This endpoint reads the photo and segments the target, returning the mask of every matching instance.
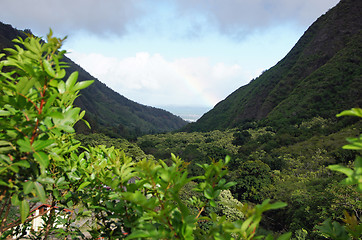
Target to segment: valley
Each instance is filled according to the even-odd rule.
[[[27,31],[18,30],[0,22],[0,46],[6,54],[1,55],[1,74],[0,187],[1,215],[0,234],[8,234],[21,224],[30,223],[31,205],[39,201],[67,209],[77,216],[72,220],[63,220],[68,229],[52,227],[52,219],[39,235],[47,237],[51,234],[82,239],[83,231],[93,237],[108,237],[112,239],[156,239],[160,236],[164,239],[235,239],[257,239],[322,239],[358,239],[362,236],[361,137],[362,76],[362,2],[358,0],[341,0],[339,4],[317,19],[308,29],[287,55],[274,66],[246,85],[242,86],[212,108],[198,107],[146,106],[132,101],[114,91],[88,73],[70,59],[63,57],[58,47],[63,41],[48,35],[47,42],[34,37],[26,38]],[[5,50],[15,45],[10,41],[17,36],[27,40],[18,40],[27,50]],[[83,218],[92,219],[92,223],[80,230],[73,224]]]

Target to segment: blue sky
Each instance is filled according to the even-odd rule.
[[[105,84],[126,97],[142,104],[158,107],[173,106],[190,106],[211,108],[238,88],[246,84],[282,59],[294,45],[304,32],[316,19],[338,3],[338,0],[182,0],[72,0],[13,0],[2,3],[3,11],[0,21],[10,24],[19,29],[30,28],[36,35],[45,36],[51,27],[57,37],[69,36],[63,48],[69,51],[68,56]]]

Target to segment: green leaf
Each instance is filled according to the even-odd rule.
[[[0,110],[0,116],[10,116],[11,114],[11,112],[4,110]]]
[[[92,215],[92,211],[85,211],[81,213],[83,217],[84,216],[91,217]]]
[[[291,239],[292,233],[288,232],[289,233],[286,233],[277,238],[277,240],[287,240]]]
[[[274,238],[272,234],[270,234],[263,240],[274,240]]]
[[[57,127],[61,130],[62,130],[69,133],[73,133],[75,131],[73,127],[68,125],[58,125]]]
[[[282,208],[287,206],[287,203],[281,202],[276,202],[272,204],[270,204],[270,207],[269,205],[268,210],[270,210]]]
[[[204,195],[206,198],[211,200],[212,198],[213,200],[213,189],[210,187],[206,188],[204,191]]]
[[[77,91],[88,87],[89,86],[95,81],[93,80],[87,80],[89,81],[85,81],[79,82],[74,86],[73,91]]]
[[[240,228],[241,232],[245,232],[252,223],[253,220],[253,216],[250,217],[243,222]]]
[[[217,187],[218,186],[219,187],[223,187],[225,185],[226,181],[226,179],[221,179],[218,183]]]
[[[21,222],[24,223],[27,218],[29,214],[29,210],[30,210],[28,201],[24,199],[24,200],[21,201],[20,208]]]
[[[34,186],[34,182],[32,181],[26,181],[23,185],[24,194],[28,194],[33,190]]]
[[[54,184],[55,182],[53,178],[49,177],[40,177],[36,180],[39,182],[43,184]]]
[[[21,205],[21,203],[19,199],[19,197],[17,193],[15,193],[11,198],[11,202],[12,204],[17,206]]]
[[[45,203],[46,201],[46,197],[45,193],[44,188],[39,182],[35,182],[35,184],[34,184],[37,195],[42,203]]]
[[[0,146],[4,146],[11,145],[11,143],[7,141],[1,140],[0,141]]]
[[[7,170],[7,167],[0,167],[0,174]]]
[[[5,152],[12,150],[16,150],[15,149],[10,142],[5,141],[1,140],[0,141],[0,153]]]
[[[65,84],[65,87],[67,91],[74,90],[72,89],[76,82],[78,78],[78,72],[76,71],[72,73],[68,78]]]
[[[7,167],[14,172],[17,173],[19,172],[19,167],[18,166],[10,165]]]
[[[19,139],[17,142],[17,143],[20,147],[20,151],[25,152],[33,152],[33,151],[29,138],[25,138],[23,139]]]
[[[360,108],[353,108],[350,110],[346,110],[336,115],[337,117],[344,116],[353,116],[362,117],[362,109]]]
[[[61,79],[65,77],[66,73],[67,72],[63,69],[59,70],[61,71],[57,71],[56,75],[56,79]]]
[[[225,158],[225,164],[228,164],[230,162],[231,158],[231,157],[227,155]]]
[[[49,163],[49,159],[48,155],[43,152],[35,152],[34,155],[35,160],[39,163],[41,167],[45,168],[48,167]]]
[[[17,91],[25,95],[26,94],[28,93],[29,89],[33,87],[35,85],[36,81],[36,80],[37,79],[33,78],[28,79],[27,77],[22,77],[24,78],[21,78],[17,85]]]
[[[46,111],[47,111],[49,107],[53,104],[55,100],[58,96],[60,94],[56,93],[52,93],[52,94],[48,99],[46,102],[46,104],[44,106],[43,110]]]
[[[343,173],[348,176],[351,176],[353,174],[353,170],[349,168],[339,165],[329,165],[328,168],[334,171],[337,171]]]
[[[92,183],[90,182],[85,182],[81,184],[77,190],[78,191],[79,191],[84,188],[90,184]]]
[[[362,174],[362,158],[361,156],[357,156],[355,160],[354,166],[357,172],[358,171],[360,171],[356,174]]]
[[[69,183],[65,181],[65,177],[61,177],[56,181],[56,185],[58,186],[61,186],[66,184]]]
[[[6,167],[0,167],[0,174],[4,172],[9,168]]]
[[[32,144],[34,151],[38,151],[43,149],[51,145],[54,141],[50,139],[46,140],[38,140],[34,141],[33,146]]]
[[[86,126],[90,129],[91,129],[91,127],[88,121],[87,121],[83,119],[80,120],[84,123],[85,123]]]
[[[60,112],[56,111],[52,112],[48,115],[51,117],[57,119],[64,119],[64,115]]]
[[[30,163],[29,162],[25,160],[20,160],[22,161],[15,162],[14,165],[20,166],[25,168],[29,168],[30,167]]]
[[[235,182],[229,182],[224,185],[224,189],[228,189],[233,186],[237,185],[237,183]]]
[[[66,204],[68,208],[72,208],[74,204],[72,200],[71,200],[66,203]]]
[[[66,90],[64,81],[60,81],[58,84],[58,90],[60,94],[63,94]]]
[[[49,83],[49,86],[57,88],[58,86],[59,81],[52,79],[53,80],[49,81],[48,85]]]
[[[43,66],[46,73],[53,78],[57,77],[56,76],[56,74],[50,63],[46,60],[43,60]]]
[[[168,182],[172,179],[171,178],[170,174],[166,169],[162,169],[161,174],[160,172],[160,177],[163,181]]]
[[[356,150],[362,150],[362,140],[358,138],[347,138],[347,139],[351,144],[346,145],[342,147],[343,149]]]
[[[9,186],[9,184],[0,179],[0,186],[7,186],[5,187]]]
[[[337,222],[333,222],[329,219],[328,219],[324,221],[321,226],[317,226],[316,228],[322,232],[324,234],[325,234],[333,239],[344,240],[349,240],[351,239],[348,235],[347,231],[345,230],[343,226],[342,226]]]

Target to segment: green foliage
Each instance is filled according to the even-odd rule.
[[[361,192],[362,192],[362,158],[361,156],[357,156],[354,163],[354,169],[352,169],[339,165],[331,165],[328,167],[332,170],[340,172],[348,176],[344,179],[343,183],[349,185],[357,185],[357,190]],[[348,145],[343,146],[344,149],[357,150],[362,150],[362,133],[359,137],[355,138],[346,138],[349,143]],[[343,116],[356,116],[362,118],[362,109],[358,108],[351,108],[353,109],[344,111],[337,115],[338,117]]]
[[[235,145],[239,145],[240,146],[244,144],[250,139],[251,135],[249,132],[244,130],[244,131],[237,132],[233,134],[234,140],[231,142]]]
[[[245,219],[236,218],[227,221],[226,216],[219,216],[210,209],[217,208],[219,203],[226,201],[219,198],[220,194],[236,184],[225,180],[229,158],[198,165],[203,173],[190,178],[187,168],[188,164],[174,155],[167,161],[145,158],[135,161],[121,150],[103,145],[84,147],[74,136],[74,124],[85,115],[77,108],[72,105],[80,90],[90,85],[92,81],[77,82],[78,73],[72,73],[65,82],[61,79],[65,76],[64,63],[60,61],[65,52],[59,50],[64,39],[54,38],[51,31],[46,42],[32,36],[24,40],[20,38],[14,41],[20,45],[13,49],[7,49],[10,54],[6,59],[0,62],[1,85],[0,136],[0,184],[1,216],[0,229],[1,239],[10,235],[24,237],[32,219],[31,211],[36,203],[49,203],[50,208],[41,215],[44,220],[42,230],[26,237],[46,239],[53,237],[61,239],[73,239],[86,238],[85,234],[90,234],[93,239],[101,237],[116,239],[262,239],[263,236],[255,236],[263,212],[284,207],[283,202],[270,203],[269,199],[244,212],[240,210]],[[186,202],[179,195],[192,181],[198,181],[194,185],[192,197]],[[7,221],[11,207],[18,209],[19,220]],[[73,213],[61,218],[62,210],[67,209]],[[277,239],[289,239],[291,234],[284,234]],[[186,204],[191,204],[197,211],[190,211]],[[120,147],[131,146],[126,142],[120,142]],[[80,221],[85,222],[81,229],[76,226]],[[97,135],[108,144],[110,140]],[[274,239],[271,235],[264,239]],[[206,146],[206,151],[213,151]],[[206,221],[207,227],[202,227]],[[85,141],[90,141],[80,136]]]
[[[90,146],[94,147],[98,145],[104,145],[107,147],[112,147],[112,146],[117,149],[122,149],[125,153],[127,155],[131,157],[136,161],[140,161],[144,158],[155,158],[151,155],[146,155],[138,145],[127,140],[123,138],[111,138],[106,135],[98,133],[94,133],[92,134],[78,134],[74,137],[81,142],[83,146]]]
[[[332,223],[330,219],[324,221],[322,225],[317,228],[325,235],[333,239],[348,240],[352,239],[348,236],[348,234],[345,230],[339,223],[335,222]]]
[[[257,159],[258,160],[242,161],[236,170],[231,171],[229,175],[229,179],[234,181],[238,184],[231,188],[238,200],[243,201],[247,200],[253,202],[261,202],[263,199],[263,192],[271,183],[271,179],[270,168],[268,165]]]
[[[357,185],[357,187],[358,191],[362,192],[362,157],[358,156],[357,155],[355,162],[354,169],[351,169],[343,166],[337,165],[330,165],[329,167],[331,170],[340,172],[346,175],[347,175],[347,177],[343,182],[344,184],[351,185]]]
[[[322,225],[317,227],[323,234],[334,239],[360,239],[362,236],[362,223],[358,221],[355,215],[350,216],[348,212],[344,212],[345,217],[343,220],[346,224],[344,227],[337,222],[332,222],[328,218]],[[362,192],[362,157],[357,155],[354,165],[354,169],[339,165],[330,165],[329,167],[331,170],[340,172],[348,176],[342,182],[343,184],[348,185],[356,185],[357,192]],[[344,146],[343,149],[358,150],[362,150],[362,134],[357,138],[346,138],[349,144]],[[354,116],[362,118],[362,109],[358,108],[353,108],[350,110],[346,110],[337,115],[338,117],[343,116]]]
[[[9,56],[0,63],[1,74],[0,145],[0,217],[0,231],[3,238],[12,234],[21,234],[30,223],[30,212],[36,202],[50,203],[49,215],[43,214],[45,222],[44,228],[33,236],[46,239],[50,236],[61,238],[84,238],[89,234],[92,238],[135,239],[273,239],[272,235],[260,234],[259,225],[280,232],[288,228],[296,231],[296,239],[317,238],[319,233],[332,238],[357,239],[361,236],[361,225],[357,216],[347,212],[361,213],[360,194],[349,185],[360,185],[361,171],[360,157],[356,158],[354,169],[337,165],[330,167],[347,175],[346,187],[335,183],[341,176],[330,174],[326,165],[337,162],[329,151],[333,150],[340,135],[326,131],[336,124],[328,119],[318,118],[276,130],[260,122],[244,128],[204,133],[182,133],[145,136],[138,139],[138,144],[145,152],[167,160],[158,160],[146,154],[133,143],[119,139],[113,139],[99,134],[74,136],[74,124],[84,116],[84,112],[72,105],[79,91],[92,82],[77,82],[77,72],[65,77],[64,72],[65,64],[60,61],[65,52],[59,50],[63,39],[53,38],[49,33],[47,43],[33,37],[15,41],[24,48],[9,49]],[[351,143],[344,148],[361,150],[361,137],[347,139]],[[55,208],[73,210],[72,216],[60,218]],[[319,232],[312,232],[313,226],[329,217],[334,218],[318,227]],[[353,109],[341,115],[361,115],[360,109]],[[230,194],[238,198],[260,204],[241,203]],[[291,233],[282,234],[278,239],[291,239]],[[347,136],[359,123],[345,130]],[[172,151],[181,156],[187,161],[173,155],[169,156]],[[272,198],[277,202],[272,204],[267,198]],[[226,154],[233,156],[222,160]],[[262,214],[267,214],[267,220],[262,218]],[[343,220],[345,225],[341,225],[337,220]],[[321,135],[312,135],[321,130]],[[287,143],[288,148],[279,146]]]
[[[65,82],[61,80],[65,75],[64,64],[60,60],[66,51],[59,51],[64,39],[54,38],[50,30],[46,43],[32,36],[24,40],[20,38],[14,40],[18,45],[13,49],[6,49],[9,53],[8,57],[0,63],[1,93],[0,102],[1,108],[0,113],[0,124],[2,128],[0,132],[1,145],[0,152],[0,196],[2,203],[0,232],[3,233],[7,230],[27,221],[32,206],[39,201],[43,203],[50,201],[52,207],[50,215],[53,216],[55,203],[61,200],[67,202],[66,193],[79,187],[79,177],[69,168],[78,162],[70,162],[74,158],[73,153],[80,144],[72,138],[74,124],[85,115],[79,108],[73,107],[73,103],[80,90],[90,85],[93,81],[76,82],[77,73],[71,74]],[[20,220],[11,223],[7,222],[8,211],[12,205],[19,207],[20,215]],[[47,223],[48,225],[55,220],[50,219]],[[50,235],[47,229],[45,236]]]
[[[308,234],[308,232],[304,229],[300,229],[296,231],[295,234],[295,238],[292,238],[292,240],[305,240]]]
[[[196,167],[196,163],[207,163],[210,159],[217,159],[224,158],[226,155],[233,156],[238,153],[238,147],[232,144],[234,131],[233,130],[227,131],[220,131],[216,130],[208,133],[187,133],[183,132],[152,135],[146,135],[138,138],[136,143],[146,154],[150,154],[158,158],[164,159],[169,157],[171,152],[177,154],[185,160],[191,163],[189,167],[191,175],[200,175],[200,168]]]
[[[335,163],[347,163],[355,158],[355,153],[340,148],[346,137],[356,134],[361,126],[361,122],[351,121],[352,125],[341,124],[332,119],[317,117],[311,121],[307,120],[298,125],[287,126],[283,129],[275,129],[261,122],[249,124],[242,128],[232,129],[221,131],[149,135],[138,138],[137,144],[146,152],[167,159],[169,151],[174,152],[191,164],[188,167],[191,175],[199,175],[203,173],[195,165],[209,162],[208,157],[221,158],[218,154],[222,153],[232,155],[226,179],[239,183],[230,189],[234,197],[243,202],[250,201],[255,204],[260,203],[267,198],[285,202],[289,205],[283,209],[266,213],[268,219],[261,222],[262,227],[278,233],[284,229],[294,232],[304,228],[307,232],[307,239],[319,238],[314,230],[315,225],[330,217],[335,220],[343,219],[343,210],[360,214],[362,210],[360,194],[354,189],[336,184],[342,179],[340,175],[332,174],[326,166]],[[242,146],[230,145],[240,133],[245,131],[251,135]]]
[[[217,202],[218,212],[220,211],[219,215],[224,216],[226,216],[226,219],[230,221],[234,221],[243,219],[245,217],[244,215],[245,209],[243,204],[233,197],[233,196],[230,190],[222,190],[218,198],[219,202],[218,203]]]

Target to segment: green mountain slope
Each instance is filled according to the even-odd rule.
[[[97,80],[89,87],[83,90],[80,97],[76,100],[76,104],[88,113],[88,118],[94,125],[97,124],[101,128],[108,127],[110,131],[119,135],[135,135],[174,131],[184,126],[188,123],[179,117],[174,115],[167,111],[149,106],[143,105],[130,100],[114,91],[101,82]],[[69,60],[70,64],[69,72],[78,71],[80,80],[95,79],[91,75],[80,67]]]
[[[279,125],[299,123],[314,116],[331,117],[342,110],[362,105],[362,0],[341,0],[339,4],[322,16],[312,24],[292,49],[281,61],[245,86],[238,89],[218,104],[195,123],[190,124],[184,129],[190,131],[208,131],[216,129],[222,129],[239,126],[248,121],[265,119],[270,122]]]
[[[92,76],[78,65],[73,62],[70,59],[66,58],[62,60],[69,63],[68,74],[74,71],[79,71],[79,81],[95,79],[95,82],[89,87],[81,91],[81,95],[76,101],[76,105],[87,111],[86,118],[91,124],[93,131],[105,131],[109,134],[115,136],[123,136],[130,137],[138,135],[153,133],[166,132],[176,130],[186,125],[186,121],[164,110],[136,103],[117,93]],[[11,25],[0,23],[0,50],[6,47],[10,47],[14,44],[10,41],[18,36],[25,37],[25,32],[14,29]],[[78,124],[77,130],[81,132],[90,131],[84,126]]]

